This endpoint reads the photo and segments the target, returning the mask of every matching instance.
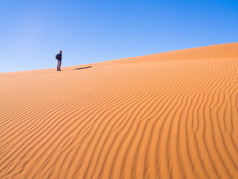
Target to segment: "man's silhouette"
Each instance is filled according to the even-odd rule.
[[[60,67],[61,69],[62,55],[62,51],[60,50],[59,52],[61,53],[57,54],[56,58],[58,62],[57,65],[57,71],[61,71]]]

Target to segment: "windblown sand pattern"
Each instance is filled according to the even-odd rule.
[[[63,68],[62,73],[52,69],[0,74],[0,178],[100,178],[104,179],[123,178],[190,178],[238,178],[238,43],[228,44],[197,48],[139,57],[117,60],[93,64],[89,67],[84,66],[70,67]]]

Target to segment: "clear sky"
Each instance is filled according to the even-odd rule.
[[[238,0],[0,0],[0,72],[7,72],[48,68],[55,68],[56,64],[55,56],[59,50],[63,50],[63,66],[70,66],[130,57],[152,54],[181,49],[234,42],[238,42]]]

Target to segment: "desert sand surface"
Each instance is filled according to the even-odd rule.
[[[67,179],[74,178],[90,178],[112,179],[123,178],[127,179],[154,178],[173,178],[177,179],[210,178],[238,178],[238,43],[225,44],[175,51],[151,55],[115,60],[99,63],[62,68],[62,72],[58,72],[54,69],[48,69],[7,73],[0,73],[0,179],[13,178],[63,178]]]

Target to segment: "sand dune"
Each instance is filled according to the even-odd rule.
[[[214,178],[238,178],[238,43],[232,43],[177,51],[92,64],[83,66],[65,67],[61,73],[51,69],[0,74],[0,92],[1,96],[0,109],[0,178],[111,178]]]

